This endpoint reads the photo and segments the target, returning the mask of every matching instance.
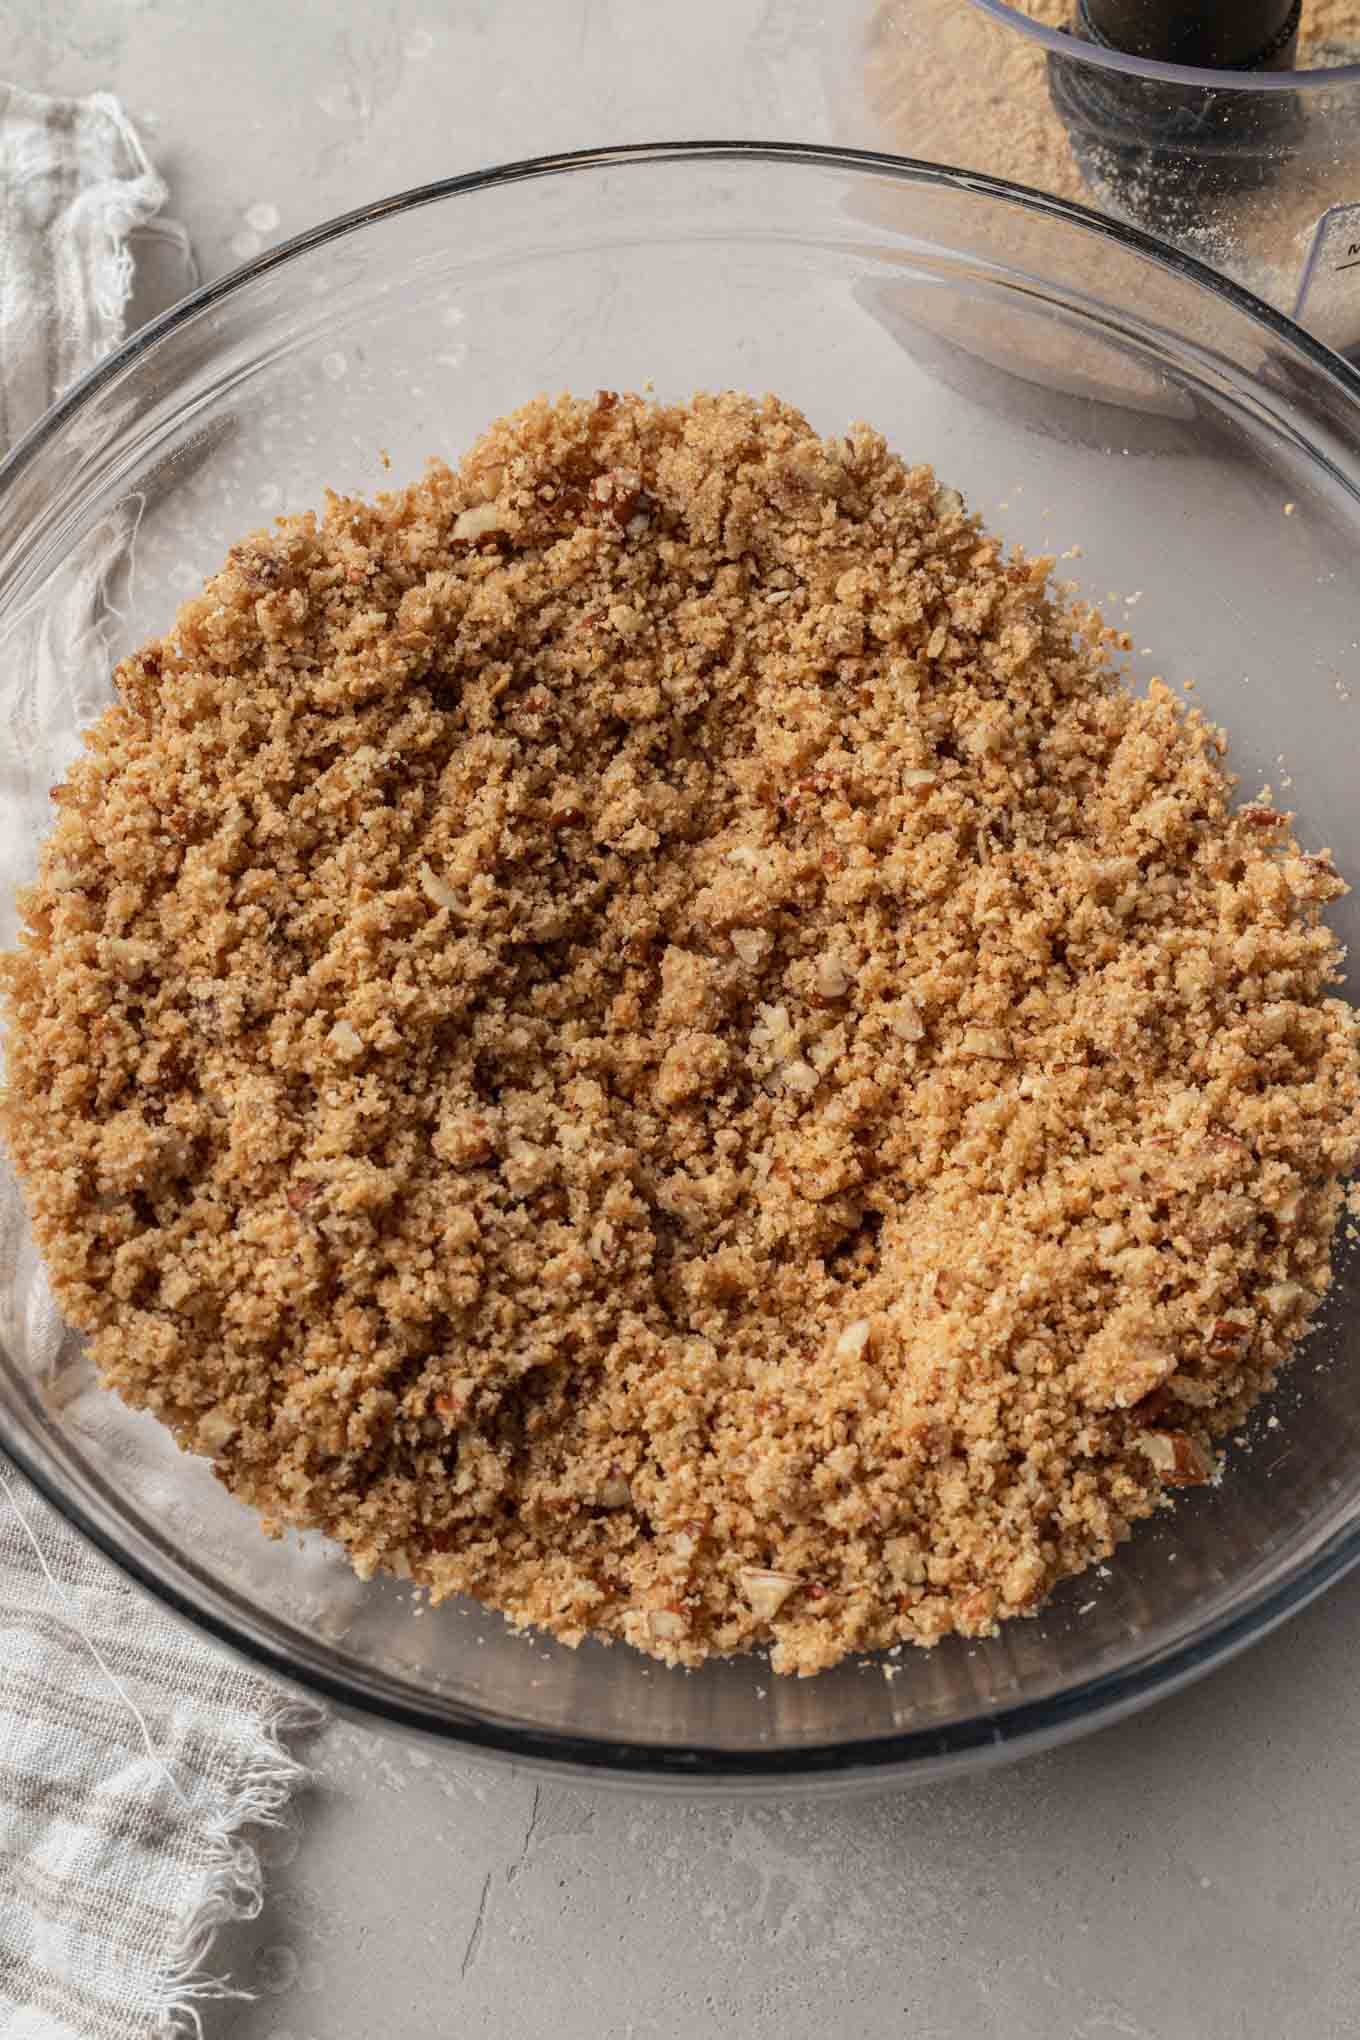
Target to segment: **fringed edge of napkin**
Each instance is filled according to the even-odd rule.
[[[110,121],[129,157],[134,176],[93,187],[80,201],[98,220],[102,245],[93,280],[96,310],[110,329],[108,344],[117,345],[123,337],[123,318],[132,292],[136,262],[126,240],[129,233],[158,213],[168,198],[168,188],[146,154],[138,134],[117,99],[111,93],[92,94],[89,103]]]
[[[280,1694],[276,1706],[258,1718],[228,1805],[195,1829],[202,1853],[192,1874],[202,1887],[156,1967],[146,1997],[146,2011],[163,2040],[182,2035],[204,2040],[198,2002],[229,1999],[251,2002],[258,1994],[205,1971],[220,1930],[258,1918],[264,1903],[264,1870],[257,1847],[245,1835],[246,1829],[284,1829],[293,1797],[312,1780],[312,1770],[288,1748],[284,1739],[318,1731],[329,1719],[323,1706],[298,1696]],[[35,1529],[18,1500],[7,1471],[8,1461],[0,1454],[0,1498],[7,1499],[53,1591],[59,1619],[90,1655],[102,1678],[137,1723],[146,1748],[179,1794],[172,1772],[158,1752],[143,1715],[76,1616]]]
[[[190,2036],[204,2040],[199,2003],[212,2000],[251,2000],[258,1994],[204,1972],[221,1929],[257,1918],[264,1904],[264,1873],[257,1848],[242,1836],[247,1828],[278,1829],[287,1825],[288,1808],[296,1792],[310,1781],[311,1771],[285,1744],[284,1738],[313,1732],[326,1722],[325,1711],[313,1702],[284,1698],[271,1716],[263,1720],[232,1802],[206,1829],[207,1867],[202,1895],[166,1951],[149,2006],[164,2036]]]

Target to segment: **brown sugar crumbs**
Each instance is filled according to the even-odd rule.
[[[58,1298],[113,1390],[160,1417],[272,1526],[319,1526],[368,1574],[381,1567],[574,1640],[598,1632],[681,1664],[770,1641],[776,1669],[809,1673],[861,1648],[987,1632],[1111,1550],[1175,1485],[1211,1476],[1216,1438],[1269,1386],[1328,1285],[1330,1240],[1360,1140],[1360,1049],[1322,906],[1343,889],[1328,856],[1303,855],[1282,812],[1233,803],[1220,734],[1158,687],[1136,700],[1110,664],[1121,641],[1053,588],[1049,561],[1008,553],[925,468],[905,466],[869,428],[824,441],[786,404],[729,394],[672,406],[610,394],[531,404],[407,490],[289,520],[242,543],[164,637],[119,666],[119,695],[63,787],[20,949],[3,965],[11,1026],[5,1127]]]

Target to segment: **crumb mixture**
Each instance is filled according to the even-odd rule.
[[[1360,0],[1304,0],[1297,55],[1298,67],[1322,67],[1352,65],[1360,61]]]
[[[889,142],[903,153],[939,163],[999,175],[1076,203],[1090,205],[1095,201],[1049,93],[1046,49],[1021,31],[1000,25],[968,0],[876,0],[867,25],[863,79],[866,108]],[[1051,29],[1067,28],[1072,14],[1071,0],[1031,0],[1020,10]]]
[[[5,1127],[59,1300],[114,1390],[160,1417],[272,1526],[317,1526],[342,1542],[362,1575],[381,1567],[574,1640],[597,1632],[682,1664],[769,1641],[777,1669],[811,1673],[855,1649],[988,1631],[1112,1548],[1174,1485],[1211,1476],[1214,1443],[1268,1386],[1328,1285],[1329,1242],[1360,1137],[1360,1051],[1321,906],[1344,889],[1327,855],[1302,855],[1281,812],[1231,805],[1219,734],[1160,687],[1136,700],[1109,668],[1115,636],[1053,589],[1049,561],[1005,552],[927,468],[905,466],[868,427],[828,441],[776,399],[704,395],[680,407],[606,394],[527,405],[449,467],[373,503],[345,498],[242,542],[165,637],[119,666],[119,694],[65,785],[6,983],[10,1023]]]

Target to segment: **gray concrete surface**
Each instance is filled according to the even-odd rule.
[[[1342,2040],[1360,2024],[1360,1938],[1356,1934],[1360,1777],[1353,1755],[1360,1717],[1353,1663],[1360,1626],[1360,1582],[1348,1583],[1243,1660],[1126,1726],[979,1780],[833,1805],[686,1805],[566,1788],[440,1758],[343,1725],[320,1740],[318,1781],[273,1872],[265,1916],[230,1942],[236,1979],[262,1993],[255,2003],[209,2019],[209,2040],[455,2040],[624,2040],[734,2034],[756,2040],[1232,2040]]]
[[[1228,1670],[1133,1723],[1019,1768],[929,1792],[805,1806],[648,1803],[480,1769],[337,1723],[316,1741],[317,1780],[294,1831],[272,1840],[269,1902],[261,1919],[222,1941],[217,1965],[259,1996],[250,2004],[204,2008],[206,2040],[387,2040],[402,2036],[622,2040],[631,2035],[900,2035],[933,2040],[1328,2040],[1360,2026],[1357,1908],[1360,1582],[1349,1583]],[[332,213],[427,178],[546,149],[686,133],[817,136],[826,126],[815,41],[822,9],[796,0],[386,0],[230,0],[15,0],[0,23],[0,74],[41,90],[113,89],[143,126],[207,276]]]

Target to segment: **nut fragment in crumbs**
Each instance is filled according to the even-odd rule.
[[[1173,1486],[1211,1472],[1212,1442],[1268,1385],[1328,1283],[1329,1241],[1360,1135],[1358,1036],[1320,906],[1342,889],[1328,858],[1302,855],[1278,812],[1232,806],[1217,733],[1159,689],[1137,701],[1108,670],[1109,633],[1052,591],[1046,561],[1006,555],[926,469],[905,467],[867,427],[825,442],[787,405],[727,394],[675,408],[611,395],[533,404],[492,428],[461,465],[373,503],[347,499],[242,542],[172,632],[118,668],[120,694],[63,787],[20,949],[3,966],[11,1025],[6,1129],[58,1296],[113,1389],[159,1415],[271,1524],[316,1525],[343,1541],[361,1574],[381,1566],[574,1639],[598,1631],[683,1664],[771,1639],[777,1668],[808,1673],[857,1648],[985,1632],[1109,1550]]]

